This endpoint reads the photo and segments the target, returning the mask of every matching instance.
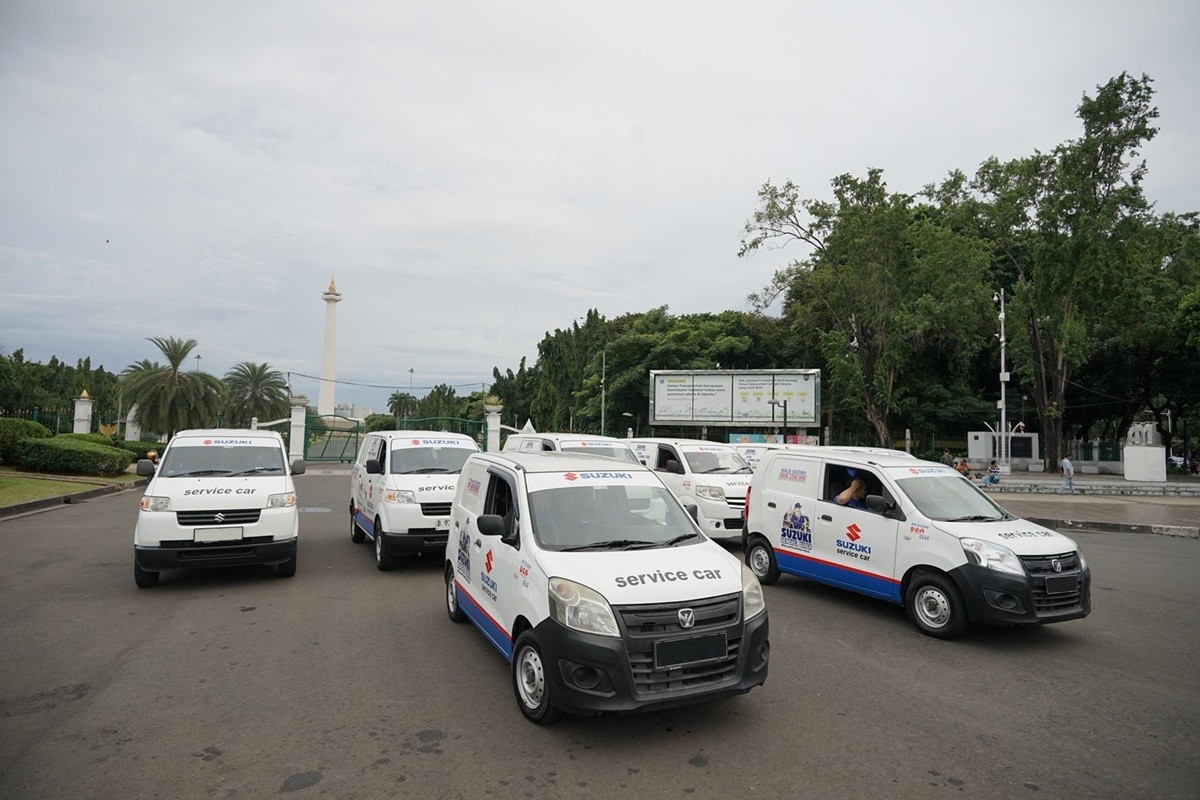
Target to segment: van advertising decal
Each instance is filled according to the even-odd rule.
[[[908,534],[917,538],[923,541],[928,541],[930,538],[928,531],[928,525],[923,523],[913,523],[909,525]]]
[[[470,478],[467,483],[467,490],[469,494],[478,496],[481,488],[481,483],[478,479]]]
[[[802,507],[801,503],[796,503],[792,509],[784,513],[780,536],[781,546],[794,550],[804,552],[811,552],[813,547],[811,527],[809,517],[802,513]]]
[[[465,442],[455,439],[415,439],[408,441],[411,446],[447,446],[470,447]]]
[[[456,570],[462,581],[468,584],[472,583],[471,574],[470,535],[465,525],[459,537],[457,557]]]
[[[484,558],[484,569],[479,573],[482,591],[493,601],[498,601],[498,584],[491,574],[493,567],[493,552],[489,549]]]
[[[807,469],[782,468],[779,472],[778,478],[782,481],[803,484],[807,482]]]
[[[1005,539],[1042,538],[1049,538],[1059,535],[1049,530],[1022,530],[1020,531],[1014,531],[999,533],[999,538]]]
[[[530,588],[529,576],[532,565],[528,560],[522,560],[520,564],[518,572],[520,577],[522,588]]]
[[[254,488],[243,487],[233,488],[217,488],[207,488],[187,489],[183,492],[183,496],[213,495],[226,495],[230,494],[247,495],[254,494],[257,490]]]
[[[632,474],[627,472],[568,472],[563,475],[564,479],[570,482],[578,480],[632,480]]]
[[[870,561],[872,550],[870,545],[857,542],[861,537],[861,528],[856,524],[850,524],[846,530],[846,537],[849,541],[842,539],[836,539],[836,551],[838,555],[864,561]]]
[[[250,446],[256,443],[250,439],[239,439],[219,438],[217,439],[204,439],[202,444],[206,446]]]
[[[436,485],[422,486],[417,489],[418,492],[436,491],[452,491],[456,488],[455,484],[444,484],[442,485]]]
[[[656,570],[652,572],[616,577],[614,582],[618,588],[625,588],[630,586],[647,585],[672,582],[682,582],[694,579],[701,580],[721,579],[721,569],[695,569],[693,570],[680,570],[670,571]]]

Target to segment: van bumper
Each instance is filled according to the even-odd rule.
[[[250,564],[280,564],[291,559],[298,545],[298,537],[279,541],[270,540],[262,541],[248,540],[200,545],[135,546],[135,561],[144,570],[154,572],[174,568],[226,567]]]
[[[653,644],[641,639],[600,637],[571,630],[548,618],[534,629],[545,662],[553,667],[547,670],[553,704],[567,713],[582,715],[601,713],[634,713],[691,704],[744,693],[764,683],[767,677],[769,656],[769,630],[768,615],[766,611],[745,623],[726,631],[728,637],[741,636],[736,666],[729,677],[708,684],[695,679],[698,685],[684,686],[686,678],[676,681],[681,687],[647,693],[636,689],[629,652],[634,648],[643,652]]]
[[[399,556],[410,556],[425,552],[444,552],[448,539],[448,529],[437,530],[431,529],[412,529],[406,533],[395,533],[383,532],[383,550],[390,555]]]
[[[1076,577],[1076,591],[1056,594],[1047,594],[1045,577],[1034,576],[1028,577],[1003,573],[974,564],[967,564],[951,570],[950,574],[962,593],[971,622],[1000,625],[1037,625],[1083,618],[1090,614],[1090,568],[1075,571],[1063,575]]]

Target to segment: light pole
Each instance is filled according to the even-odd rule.
[[[634,431],[635,431],[634,436],[640,436],[640,413],[636,415],[636,420]],[[622,412],[622,416],[626,418],[634,418],[635,416],[632,412]]]
[[[606,392],[606,359],[607,345],[602,351],[602,365],[601,388],[601,436],[605,435]]]
[[[788,399],[780,400],[772,398],[767,402],[774,407],[782,406],[783,414],[782,432],[783,436],[783,442],[787,444],[787,413]]]
[[[999,302],[999,312],[1000,370],[999,374],[1000,388],[1000,398],[998,405],[1000,412],[999,443],[1000,469],[1002,473],[1007,474],[1011,472],[1011,466],[1009,458],[1009,447],[1010,433],[1007,426],[1006,405],[1006,385],[1009,379],[1009,374],[1006,370],[1005,300],[1005,290],[1001,288],[994,295],[993,300]]]

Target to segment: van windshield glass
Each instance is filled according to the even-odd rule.
[[[632,463],[639,463],[635,455],[629,448],[621,446],[606,447],[591,445],[585,447],[576,447],[566,446],[562,448],[563,452],[579,453],[583,454],[604,456]]]
[[[664,487],[649,486],[589,485],[547,489],[530,492],[529,501],[534,535],[542,549],[568,551],[657,548],[703,541],[692,521]]]
[[[407,447],[392,450],[389,471],[393,474],[420,474],[449,473],[456,474],[460,472],[466,460],[475,450],[459,447]]]
[[[924,476],[908,478],[898,481],[905,493],[921,513],[932,520],[949,521],[995,521],[1009,518],[1008,514],[968,480],[956,477],[939,477]]]
[[[742,474],[752,472],[751,468],[743,458],[734,450],[720,450],[715,448],[710,450],[694,450],[684,451],[684,456],[692,473],[701,474]]]
[[[226,447],[218,446],[182,446],[170,447],[164,455],[162,463],[157,472],[157,476],[169,478],[213,476],[272,476],[284,474],[286,468],[281,447],[268,445],[256,446],[239,445]]]

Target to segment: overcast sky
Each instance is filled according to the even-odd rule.
[[[463,395],[490,383],[492,370],[535,361],[540,338],[596,308],[608,318],[667,305],[674,314],[740,309],[797,250],[737,258],[740,234],[763,182],[796,181],[804,196],[827,197],[832,176],[880,167],[893,190],[913,192],[958,167],[970,173],[987,157],[1020,158],[1080,135],[1075,109],[1083,95],[1124,70],[1154,77],[1161,132],[1147,149],[1147,194],[1160,211],[1200,210],[1200,3],[1182,2],[652,2],[162,2],[0,0],[0,353],[22,348],[28,360],[90,358],[112,371],[158,354],[148,336],[195,338],[202,369],[219,375],[243,360],[293,372],[293,388],[315,404],[320,371],[325,309],[321,295],[333,277],[344,298],[337,308],[337,380],[392,388],[337,387],[337,401],[383,408],[391,391],[450,383]]]

